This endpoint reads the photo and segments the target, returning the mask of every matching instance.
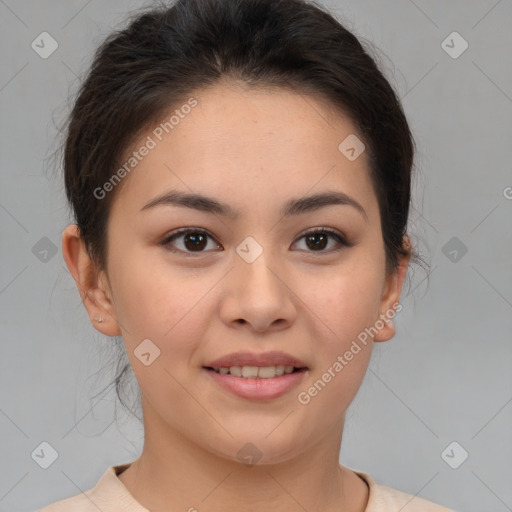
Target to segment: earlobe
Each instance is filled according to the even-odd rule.
[[[110,291],[102,278],[103,272],[97,270],[88,253],[84,243],[80,236],[80,230],[76,224],[69,224],[62,233],[62,247],[63,257],[79,291],[82,301],[95,328],[107,336],[119,336],[121,333],[110,296]]]
[[[408,237],[404,235],[404,245],[409,251],[408,255],[399,257],[397,268],[391,274],[386,277],[386,281],[381,303],[381,309],[378,323],[384,325],[374,337],[374,342],[380,342],[387,341],[393,338],[396,332],[393,321],[399,302],[411,255],[410,250],[411,245]]]

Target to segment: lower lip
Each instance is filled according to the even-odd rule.
[[[302,381],[307,370],[303,370],[268,379],[235,377],[229,374],[221,374],[205,368],[204,369],[218,385],[240,397],[253,400],[263,400],[276,398],[288,392],[297,386]]]

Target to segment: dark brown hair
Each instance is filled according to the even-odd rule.
[[[398,256],[411,253],[413,263],[421,260],[415,249],[403,246],[403,237],[407,232],[415,144],[398,97],[370,54],[358,39],[318,3],[305,0],[178,0],[170,4],[160,3],[132,16],[126,28],[111,33],[98,48],[89,71],[80,88],[66,127],[66,138],[63,150],[63,163],[66,195],[89,254],[100,269],[106,268],[106,226],[110,208],[120,185],[100,199],[93,193],[113,176],[129,146],[149,127],[158,122],[174,107],[186,102],[194,92],[225,79],[233,79],[254,87],[286,88],[301,94],[319,96],[334,108],[349,115],[364,142],[370,163],[370,175],[378,199],[388,271],[396,268]]]

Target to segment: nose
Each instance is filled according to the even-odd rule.
[[[293,289],[293,283],[289,283],[282,266],[277,265],[275,260],[269,252],[264,250],[256,260],[250,263],[237,256],[233,268],[227,277],[228,281],[220,312],[222,320],[231,327],[240,327],[245,325],[255,332],[279,331],[290,327],[296,319],[297,311]]]

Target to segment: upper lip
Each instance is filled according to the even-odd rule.
[[[233,353],[217,359],[206,364],[205,367],[210,367],[216,369],[223,367],[242,366],[250,366],[265,367],[282,365],[287,366],[293,366],[296,368],[305,368],[306,366],[302,361],[286,353],[278,351],[271,351],[263,353],[241,352]]]

